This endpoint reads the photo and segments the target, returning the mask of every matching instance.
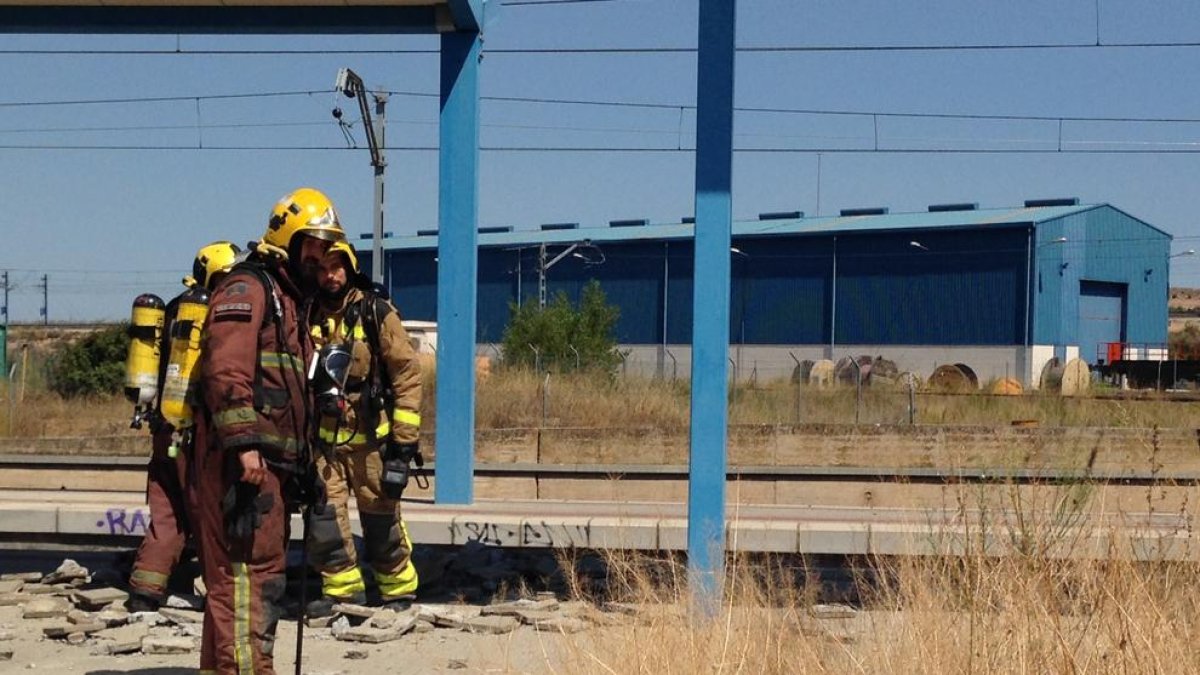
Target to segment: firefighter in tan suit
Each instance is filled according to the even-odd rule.
[[[353,355],[341,405],[335,413],[321,405],[316,466],[328,492],[325,510],[313,512],[309,537],[310,562],[321,572],[323,597],[310,603],[307,614],[313,617],[328,616],[336,602],[365,603],[365,582],[357,560],[348,511],[349,496],[353,493],[359,510],[367,561],[373,572],[384,607],[403,609],[412,604],[418,585],[417,572],[411,561],[411,542],[400,513],[400,496],[407,482],[410,462],[420,463],[418,445],[420,424],[421,366],[395,307],[359,275],[354,250],[347,242],[338,242],[328,251],[318,271],[319,294],[309,323],[316,346],[341,343]]]

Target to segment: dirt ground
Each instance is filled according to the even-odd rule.
[[[442,629],[420,634],[410,633],[395,641],[379,644],[362,644],[334,640],[327,628],[306,628],[302,672],[311,675],[382,675],[386,673],[544,673],[569,671],[564,648],[571,636],[536,631],[526,625],[511,633],[503,635],[479,635]],[[179,675],[196,672],[199,662],[199,652],[176,655],[103,655],[93,653],[100,641],[93,638],[80,645],[70,645],[65,642],[42,637],[43,628],[62,623],[61,619],[22,619],[19,607],[0,607],[0,635],[12,638],[0,641],[0,652],[13,651],[11,661],[0,661],[0,673],[18,672],[97,675],[113,673]],[[281,674],[294,672],[296,625],[294,621],[282,621],[279,626],[275,670]]]

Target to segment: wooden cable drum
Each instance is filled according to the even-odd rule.
[[[1005,377],[992,382],[988,389],[988,393],[996,395],[1001,395],[1015,396],[1023,394],[1023,387],[1019,381],[1010,377]]]
[[[869,383],[888,386],[897,384],[897,379],[900,373],[896,363],[878,356],[873,359],[871,366]]]
[[[857,370],[853,361],[847,356],[839,360],[835,366],[834,371],[834,378],[836,382],[852,386],[856,384],[859,371],[861,371],[862,382],[865,384],[869,381],[873,359],[869,356],[859,356],[856,360],[858,365]]]
[[[1064,363],[1058,357],[1049,361],[1043,369],[1041,377],[1041,385],[1044,390],[1060,393],[1064,396],[1074,396],[1081,395],[1087,392],[1090,386],[1090,372],[1087,363],[1077,357]]]
[[[956,363],[955,366],[969,379],[972,390],[977,390],[979,387],[979,379],[975,372],[968,365],[961,363]]]
[[[809,384],[811,373],[814,361],[806,359],[799,362],[797,366],[793,369],[791,380],[792,384],[797,384],[804,385]]]
[[[813,363],[810,369],[808,382],[812,385],[826,387],[831,385],[834,380],[834,365],[833,361],[826,359],[822,359]]]
[[[935,391],[952,392],[964,392],[971,391],[977,388],[977,384],[962,370],[958,364],[944,364],[937,367],[929,379],[929,387]]]

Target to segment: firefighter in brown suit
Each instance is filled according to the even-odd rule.
[[[203,404],[197,424],[197,453],[193,484],[207,596],[200,664],[201,673],[273,673],[272,651],[284,593],[288,511],[315,488],[304,479],[311,474],[308,443],[310,402],[305,369],[313,351],[302,307],[316,267],[331,242],[345,238],[335,211],[327,196],[305,187],[280,200],[273,211],[266,234],[245,263],[237,265],[213,292],[206,326],[200,377]]]
[[[310,521],[309,548],[311,563],[321,572],[323,597],[308,605],[308,616],[317,617],[331,615],[333,604],[342,602],[365,603],[365,584],[357,559],[348,510],[350,494],[355,496],[362,528],[366,561],[371,566],[383,605],[400,611],[413,602],[418,585],[418,574],[411,560],[412,544],[400,513],[400,496],[406,484],[410,462],[420,463],[418,447],[420,425],[421,365],[395,307],[358,272],[357,258],[349,242],[334,243],[318,268],[318,297],[310,324],[316,345],[341,344],[353,355],[345,387],[345,400],[336,414],[320,414],[316,459],[317,473],[328,491],[325,509],[315,511]]]
[[[150,513],[150,524],[137,552],[129,582],[131,593],[126,605],[132,611],[150,611],[158,608],[164,598],[168,579],[180,559],[192,530],[186,491],[188,466],[193,453],[189,444],[174,445],[176,429],[162,418],[161,411],[151,417],[152,455],[148,465],[147,500]],[[193,263],[192,275],[183,280],[189,289],[197,286],[212,289],[235,264],[240,248],[227,241],[218,241],[207,245],[198,251]],[[173,321],[182,294],[168,303],[166,310],[166,326]],[[162,393],[167,363],[164,357],[160,370],[158,391]]]

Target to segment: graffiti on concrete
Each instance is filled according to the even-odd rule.
[[[150,517],[147,510],[140,508],[131,509],[121,508],[111,508],[106,510],[104,517],[95,522],[97,527],[111,535],[145,535],[150,522]]]

